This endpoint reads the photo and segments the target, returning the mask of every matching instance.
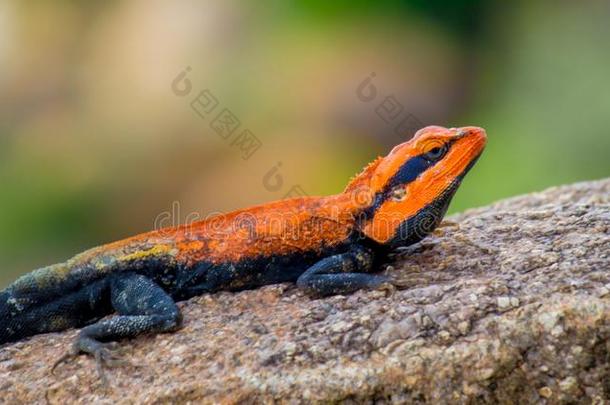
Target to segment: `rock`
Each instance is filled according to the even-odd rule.
[[[545,387],[540,388],[539,393],[541,397],[546,398],[550,398],[552,395],[552,391],[549,387],[545,386]]]
[[[361,291],[349,296],[310,299],[291,285],[268,286],[257,290],[199,297],[180,304],[185,318],[184,329],[172,334],[143,337],[121,343],[122,356],[137,366],[109,370],[110,388],[102,389],[92,359],[84,356],[57,369],[55,377],[49,373],[51,364],[68,349],[77,331],[39,336],[0,349],[0,403],[156,403],[325,402],[540,403],[604,403],[610,396],[610,179],[555,188],[507,200],[453,217],[458,226],[445,226],[419,244],[402,250],[384,272],[400,279],[401,288],[389,295],[387,291]]]

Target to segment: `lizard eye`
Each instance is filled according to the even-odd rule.
[[[405,200],[407,196],[407,192],[405,188],[403,187],[399,187],[392,190],[391,195],[391,200],[393,201],[400,202]]]
[[[439,146],[435,147],[423,155],[423,157],[427,160],[431,162],[435,162],[443,158],[446,153],[447,153],[447,149],[448,149],[446,145],[441,145],[443,146]]]

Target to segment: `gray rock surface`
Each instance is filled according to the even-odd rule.
[[[400,280],[401,288],[396,291],[362,291],[351,295],[312,300],[290,285],[271,286],[252,291],[198,297],[180,305],[185,315],[185,327],[177,333],[139,338],[121,343],[122,355],[135,366],[110,370],[111,388],[101,388],[92,359],[83,357],[58,369],[55,377],[48,372],[51,364],[69,347],[77,332],[44,335],[0,349],[0,401],[6,403],[139,403],[204,402],[208,403],[299,402],[462,403],[603,403],[610,401],[610,179],[549,189],[543,192],[513,198],[454,217],[433,236],[400,252],[385,271]]]

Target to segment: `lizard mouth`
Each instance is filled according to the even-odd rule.
[[[481,149],[470,161],[456,179],[457,182],[458,180],[458,186],[462,181],[465,176],[472,168],[476,163],[480,157],[482,153]]]
[[[456,129],[457,133],[456,138],[462,142],[466,143],[466,150],[463,155],[463,159],[468,162],[457,176],[454,178],[461,183],[462,180],[465,176],[472,168],[476,164],[482,153],[487,141],[487,136],[485,130],[479,127],[464,127]]]

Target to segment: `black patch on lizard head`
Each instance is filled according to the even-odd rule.
[[[451,141],[439,144],[427,152],[422,153],[407,160],[399,169],[396,173],[386,184],[381,192],[376,193],[373,200],[373,204],[364,211],[362,219],[364,220],[372,218],[379,207],[386,201],[391,198],[392,192],[396,187],[410,183],[414,181],[423,173],[442,160],[450,149],[454,141]]]

